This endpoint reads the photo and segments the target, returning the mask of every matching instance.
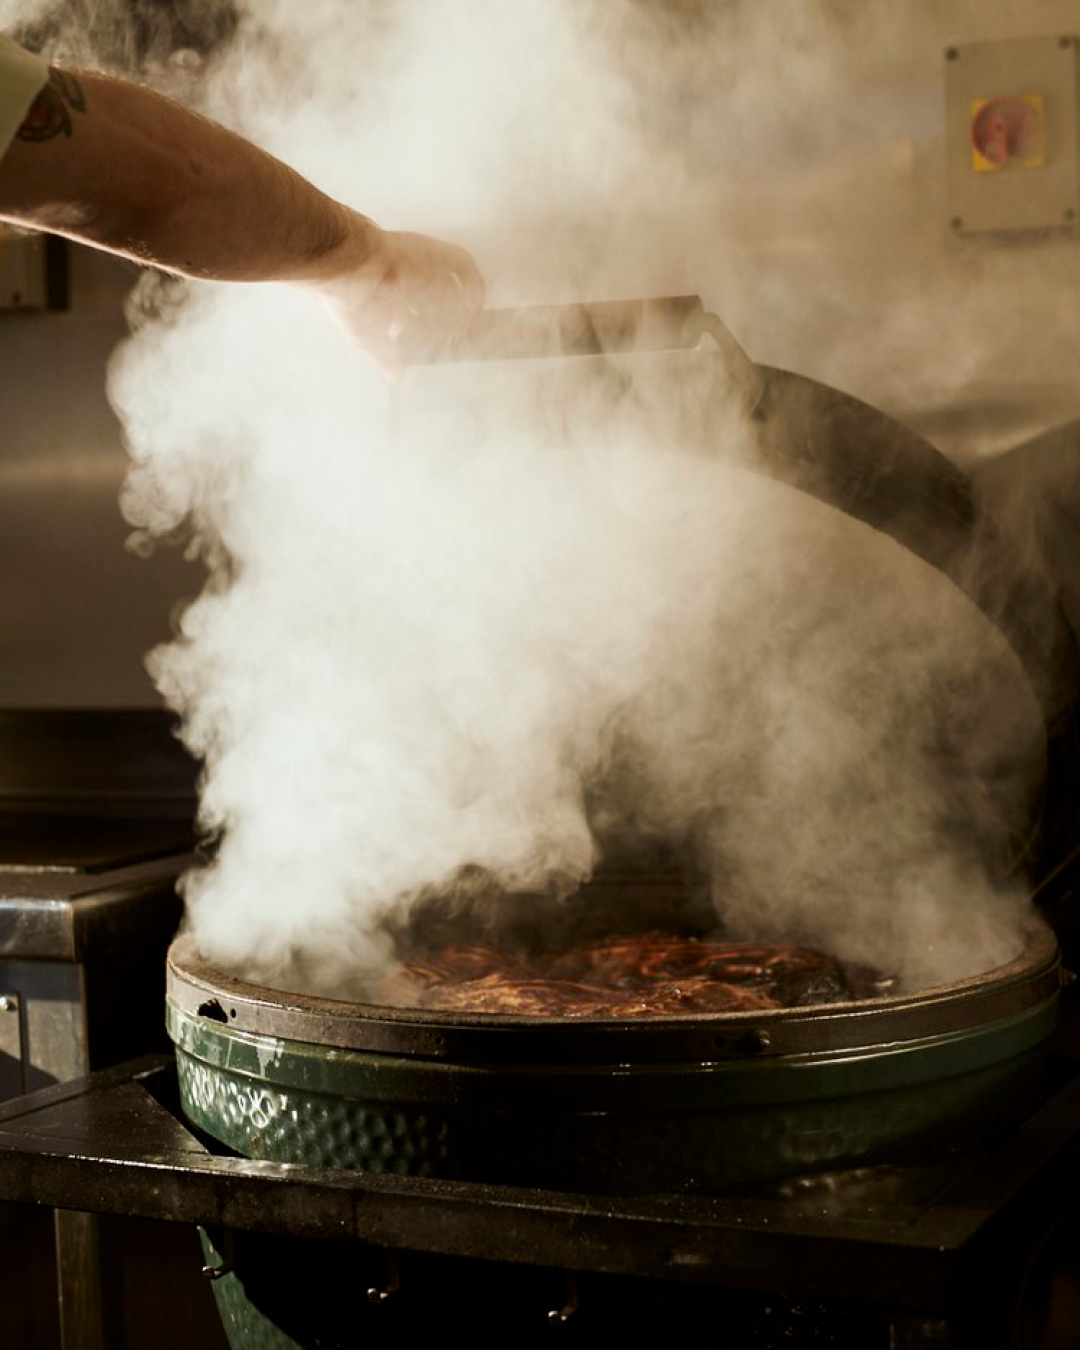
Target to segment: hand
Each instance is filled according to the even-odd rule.
[[[327,305],[356,347],[365,352],[390,379],[397,379],[410,360],[430,359],[458,336],[483,302],[483,283],[472,256],[454,245],[424,235],[377,230],[365,220],[367,255],[360,264],[321,280],[319,288]]]

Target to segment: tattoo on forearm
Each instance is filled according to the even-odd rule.
[[[84,114],[88,105],[80,82],[70,73],[50,67],[48,82],[32,104],[17,133],[20,139],[35,142],[51,139],[61,134],[70,138],[73,133],[72,111]]]

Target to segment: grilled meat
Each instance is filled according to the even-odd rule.
[[[385,983],[379,995],[383,1002],[436,1010],[570,1018],[627,1018],[749,1011],[849,999],[856,995],[845,979],[845,968],[821,952],[784,943],[749,943],[694,938],[654,931],[615,937],[528,959],[485,947],[448,945],[433,956],[402,964]]]

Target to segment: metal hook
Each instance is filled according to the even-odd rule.
[[[550,1310],[547,1317],[548,1323],[552,1325],[562,1325],[568,1322],[578,1310],[577,1272],[567,1270],[564,1274],[564,1304],[562,1308]]]
[[[232,1272],[235,1267],[235,1254],[231,1231],[226,1230],[212,1236],[208,1230],[206,1235],[208,1240],[212,1245],[210,1249],[220,1253],[220,1263],[216,1265],[204,1265],[201,1269],[202,1275],[210,1281],[215,1281]]]
[[[386,1254],[387,1270],[387,1277],[384,1288],[370,1287],[367,1292],[368,1301],[373,1304],[383,1304],[399,1291],[400,1285],[400,1254],[394,1250],[388,1250]]]

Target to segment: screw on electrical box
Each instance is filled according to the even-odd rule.
[[[963,221],[961,217],[953,217],[950,223],[952,230],[960,230],[963,225]]]
[[[1066,221],[1071,222],[1075,220],[1076,216],[1075,210],[1071,208],[1066,208],[1063,214]]]
[[[948,47],[945,52],[946,59],[951,60],[957,60],[960,54],[958,49],[955,47]]]
[[[1071,47],[1073,44],[1073,39],[1069,36],[1062,36],[1059,40],[1059,46],[1064,49]]]

